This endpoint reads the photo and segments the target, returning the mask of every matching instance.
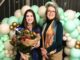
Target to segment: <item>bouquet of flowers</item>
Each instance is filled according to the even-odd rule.
[[[22,29],[24,30],[18,31],[15,33],[17,34],[16,39],[17,39],[15,45],[14,45],[16,49],[17,49],[21,52],[25,54],[28,53],[30,53],[32,48],[33,47],[38,43],[40,39],[40,35],[27,29],[28,30]]]

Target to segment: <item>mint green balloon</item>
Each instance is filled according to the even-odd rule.
[[[35,13],[38,13],[39,7],[36,5],[32,5],[31,8]]]
[[[9,16],[8,23],[10,25],[14,22],[18,23],[18,18],[14,16],[11,16],[10,18]]]
[[[76,18],[80,16],[80,12],[77,12],[75,16]]]
[[[70,57],[79,58],[80,58],[80,49],[72,48],[70,52]]]
[[[70,60],[80,60],[80,58],[70,57]]]
[[[36,15],[36,19],[37,23],[39,23],[40,17],[38,14],[34,14]]]
[[[0,59],[1,59],[5,58],[5,54],[4,51],[0,51]]]
[[[76,29],[70,33],[70,36],[73,38],[77,38],[78,35],[79,37],[79,31],[78,33],[77,29]]]
[[[41,17],[38,24],[42,27],[44,22],[46,21],[42,18]]]
[[[71,32],[75,29],[76,29],[76,26],[72,20],[69,20],[65,22],[64,27],[65,30],[70,33]]]
[[[2,22],[0,23],[5,24],[3,23],[8,24],[7,22],[9,18],[3,18]]]
[[[3,60],[14,60],[12,58],[8,57],[4,57]]]
[[[60,7],[58,7],[58,9],[59,15],[63,15],[64,14],[64,10]]]
[[[21,24],[23,20],[23,16],[22,16],[18,18],[19,24]]]
[[[60,20],[60,21],[64,27],[65,21],[64,20]]]
[[[64,15],[60,15],[60,19],[65,19],[65,16]]]
[[[80,33],[77,38],[77,40],[79,40],[80,42]]]
[[[2,41],[0,41],[0,51],[3,51],[4,47],[4,45]]]
[[[9,36],[7,35],[3,35],[1,38],[2,41],[4,42],[9,40]]]
[[[76,27],[80,25],[80,20],[77,18],[76,18],[72,21],[75,23]]]

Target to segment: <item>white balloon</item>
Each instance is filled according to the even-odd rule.
[[[69,57],[70,56],[66,56],[65,58],[64,56],[64,60],[70,60]]]
[[[72,10],[66,10],[65,12],[65,16],[70,20],[74,20],[76,13],[76,11]]]
[[[29,7],[31,6],[26,5],[21,8],[22,15],[24,15],[25,11],[31,8]]]
[[[0,27],[0,33],[3,34],[8,34],[10,30],[9,27],[9,25],[7,24],[1,24]]]
[[[40,5],[39,10],[38,12],[41,17],[45,17],[46,7],[45,6],[41,6]]]
[[[72,39],[66,42],[67,47],[71,48],[75,47],[76,40],[74,39]]]
[[[14,12],[14,16],[18,17],[17,18],[21,17],[21,10],[19,9]]]
[[[70,48],[66,47],[64,48],[64,52],[68,57],[70,54]]]

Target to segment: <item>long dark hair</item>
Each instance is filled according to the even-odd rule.
[[[32,11],[34,10],[29,9],[27,10],[26,11],[23,18],[22,24],[19,26],[26,28],[27,23],[25,22],[26,18],[26,14],[29,12],[31,12],[33,14],[34,20],[32,24],[33,24],[33,27],[35,27],[37,23],[36,21],[36,17],[34,12]]]

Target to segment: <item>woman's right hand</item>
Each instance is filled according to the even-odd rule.
[[[46,58],[47,59],[48,59],[47,52],[48,51],[44,48],[41,48],[41,50],[42,56]]]

